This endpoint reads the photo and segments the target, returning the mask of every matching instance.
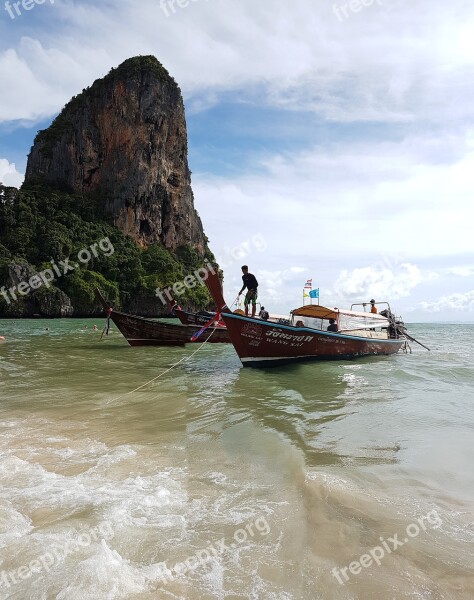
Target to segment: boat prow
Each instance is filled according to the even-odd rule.
[[[171,287],[164,290],[164,295],[166,296],[167,304],[172,314],[178,318],[182,325],[197,325],[202,326],[209,322],[209,321],[213,316],[217,316],[215,312],[203,310],[198,312],[190,312],[182,309],[172,295]],[[221,319],[216,326],[225,328],[225,324]]]

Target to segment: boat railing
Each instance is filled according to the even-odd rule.
[[[369,302],[360,302],[358,303],[353,303],[351,306],[351,310],[358,306],[362,306],[364,310],[365,313],[367,311],[364,309],[372,304]],[[390,304],[385,301],[381,301],[383,302],[375,302],[375,306],[383,305],[387,306],[389,311],[391,312]]]
[[[389,336],[387,330],[385,329],[380,330],[363,328],[357,329],[348,329],[350,330],[343,329],[338,331],[338,333],[351,336],[358,337],[364,337],[380,339],[388,339]]]

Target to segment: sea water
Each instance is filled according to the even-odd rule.
[[[0,597],[23,600],[204,599],[444,600],[474,598],[474,325],[411,325],[410,333],[431,348],[431,353],[413,344],[413,354],[299,365],[267,370],[242,369],[232,345],[189,345],[185,348],[130,348],[115,328],[107,339],[100,340],[101,321],[85,320],[0,321],[0,393]]]

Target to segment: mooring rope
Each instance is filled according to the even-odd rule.
[[[189,360],[199,352],[210,339],[215,332],[217,328],[214,328],[211,333],[205,341],[189,356],[183,358],[164,371],[156,377],[138,387],[133,390],[108,401],[106,404],[107,405],[131,394],[145,387],[163,376],[181,363]]]

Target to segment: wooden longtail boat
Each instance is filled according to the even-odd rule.
[[[198,325],[201,327],[208,323],[211,318],[217,314],[215,312],[205,311],[200,311],[196,313],[183,310],[172,296],[169,287],[164,292],[167,298],[168,307],[171,311],[179,320],[184,325]],[[226,328],[225,323],[219,319],[218,327]]]
[[[232,313],[225,302],[220,281],[217,275],[210,274],[205,282],[214,301],[226,325],[232,343],[244,367],[267,367],[296,362],[314,360],[348,359],[372,355],[388,355],[396,353],[407,343],[402,331],[388,308],[387,316],[349,310],[343,311],[316,305],[304,306],[293,311],[286,322],[275,323]],[[338,331],[326,331],[330,319],[335,319]]]
[[[181,325],[139,317],[113,310],[97,288],[94,294],[106,313],[128,342],[130,346],[183,346],[187,343],[191,343],[191,337],[202,328],[196,325]],[[210,327],[197,339],[193,343],[201,343],[208,338],[210,343],[230,343],[230,339],[226,329],[219,327],[214,328]]]
[[[181,323],[187,325],[194,324],[203,326],[214,316],[218,317],[217,312],[204,311],[200,311],[196,313],[193,313],[183,310],[172,296],[169,287],[165,292],[167,299],[168,306],[173,314],[179,319]],[[268,320],[274,322],[278,322],[285,315],[270,314]],[[223,319],[219,317],[218,327],[222,327],[226,328],[226,325]],[[238,309],[233,313],[243,315],[245,314],[243,310]],[[255,318],[260,319],[260,316]]]

